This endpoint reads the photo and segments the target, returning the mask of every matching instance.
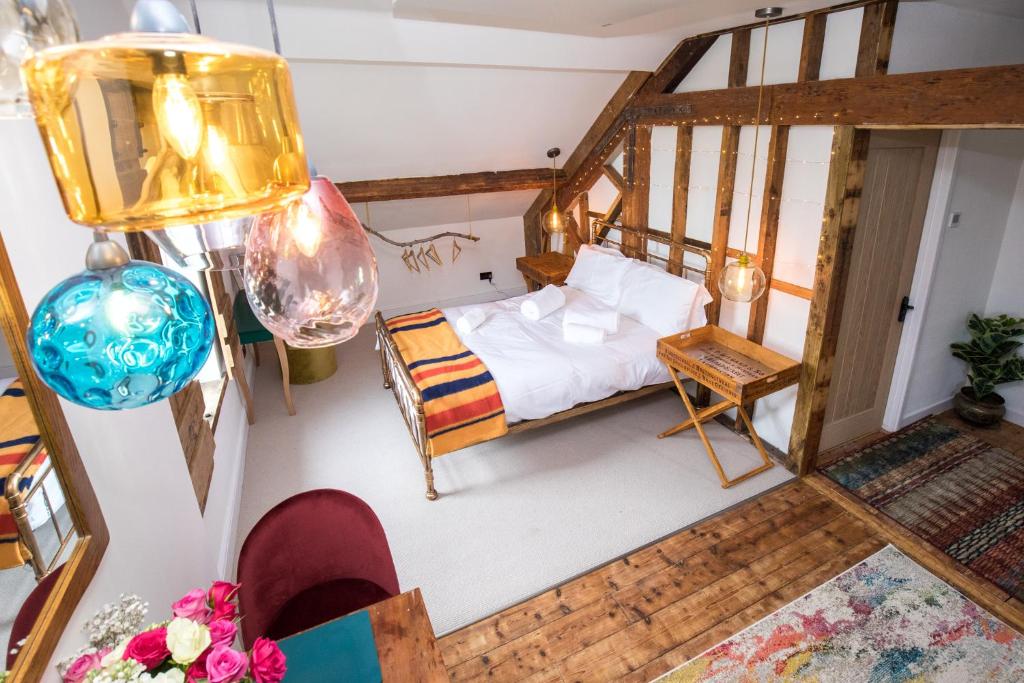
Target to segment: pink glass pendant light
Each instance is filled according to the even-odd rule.
[[[317,176],[312,179],[310,190],[300,199],[278,211],[264,214],[256,219],[246,242],[244,281],[247,297],[256,316],[267,329],[293,347],[312,348],[334,345],[353,337],[372,312],[378,293],[376,259],[362,225],[341,193],[327,177]]]

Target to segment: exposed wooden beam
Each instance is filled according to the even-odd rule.
[[[563,187],[569,186],[567,191],[558,193],[560,198],[572,196],[590,188],[591,183],[584,186],[582,180],[578,181],[576,175],[600,174],[609,148],[613,148],[621,138],[620,134],[624,126],[623,111],[638,91],[651,76],[649,72],[630,72],[597,117],[578,145],[562,166],[568,180]],[[524,216],[524,233],[527,255],[539,253],[542,244],[540,220],[544,211],[551,201],[550,189],[541,192]]]
[[[797,81],[814,81],[819,79],[820,71],[820,66],[824,43],[824,38],[828,13],[821,12],[808,15],[805,21]]]
[[[708,324],[717,324],[721,308],[721,294],[716,291],[718,279],[725,265],[737,166],[737,158],[740,130],[740,126],[725,126],[723,128],[717,185],[716,206],[711,245],[711,261],[709,265],[707,281],[711,284],[708,289],[715,293],[714,299],[707,309]]]
[[[670,248],[668,271],[679,276],[683,272],[681,267],[684,257],[683,249],[677,245],[682,244],[686,236],[686,222],[688,202],[688,189],[691,163],[692,143],[692,126],[679,126],[676,131],[676,141],[673,186],[673,197],[671,227],[671,236],[673,244]]]
[[[746,87],[747,81],[751,33],[751,29],[747,28],[734,31],[732,35],[730,62],[727,83],[727,87]]]
[[[884,0],[886,1],[866,6],[863,14],[855,76],[864,77],[882,75],[887,73],[898,4],[898,0]]]
[[[849,125],[873,127],[1024,127],[1024,64],[780,84],[765,86],[762,123],[778,125]],[[631,107],[627,112],[628,118],[639,123],[662,125],[715,124],[752,125],[757,103],[758,87],[746,87],[661,95],[653,98],[648,106]]]
[[[717,36],[706,35],[686,39],[680,42],[673,51],[660,65],[638,95],[639,98],[672,92],[699,61],[715,41]]]
[[[334,183],[350,203],[374,202],[444,196],[550,188],[552,181],[552,168],[529,169],[477,172],[452,175],[399,178],[342,182]],[[564,171],[558,171],[559,181],[564,180]]]
[[[650,169],[652,129],[648,126],[631,126],[627,136],[626,158],[628,165],[625,176],[626,186],[624,193],[622,216],[622,223],[639,231],[646,231],[648,223],[650,186]],[[641,259],[646,250],[646,241],[641,232],[623,233],[623,245],[628,251],[627,255]]]
[[[621,192],[624,188],[624,180],[621,174],[609,163],[603,165],[602,170],[603,173],[616,188]]]
[[[820,236],[814,283],[804,347],[801,373],[788,453],[791,464],[800,475],[808,474],[814,467],[820,442],[843,306],[843,299],[863,185],[870,132],[850,126],[842,126],[835,129],[825,200],[823,228]]]
[[[773,271],[786,160],[789,128],[785,126],[775,126],[772,130],[767,152],[767,166],[760,218],[757,252],[757,260],[766,278],[766,283],[770,286],[773,280]],[[747,338],[760,344],[763,340],[767,314],[768,297],[766,293],[750,305]]]
[[[811,289],[785,281],[773,277],[769,286],[771,289],[783,292],[791,295],[800,298],[810,301],[814,298],[814,293]]]

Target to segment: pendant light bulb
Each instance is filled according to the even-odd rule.
[[[199,99],[184,73],[162,73],[156,77],[152,92],[153,106],[160,135],[178,155],[187,160],[193,160],[197,155],[202,145],[205,130],[204,119]],[[174,54],[165,52],[166,57]]]
[[[57,284],[44,297],[32,315],[26,336],[32,364],[42,381],[64,399],[86,407],[101,410],[119,410],[140,407],[172,396],[190,383],[203,367],[212,349],[215,331],[212,313],[202,293],[185,277],[158,264],[130,260],[123,248],[100,233],[87,253],[85,270]]]
[[[373,311],[378,292],[376,260],[365,231],[346,200],[329,179],[317,175],[305,196],[281,210],[257,216],[247,238],[244,271],[245,290],[254,314],[267,329],[293,347],[310,348],[330,346],[347,340],[354,336]]]
[[[547,155],[552,161],[552,197],[551,208],[543,215],[542,225],[543,229],[550,235],[564,234],[565,230],[565,220],[557,205],[557,164],[556,160],[560,153],[560,149],[556,147],[548,150]]]
[[[737,302],[751,302],[760,297],[765,291],[766,279],[762,270],[750,261],[749,255],[742,253],[738,260],[728,264],[723,270],[719,278],[718,285],[720,291],[725,298]]]

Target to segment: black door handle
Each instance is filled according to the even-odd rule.
[[[902,299],[898,315],[898,321],[902,323],[905,321],[908,311],[914,310],[914,306],[910,304],[909,296],[904,296]]]

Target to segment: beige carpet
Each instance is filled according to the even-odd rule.
[[[250,431],[240,514],[238,546],[261,515],[280,500],[307,489],[326,487],[344,489],[366,500],[379,516],[388,535],[402,589],[421,588],[437,634],[459,628],[791,479],[780,466],[730,489],[723,489],[693,430],[659,441],[654,435],[683,418],[683,408],[677,397],[667,392],[565,422],[480,445],[441,457],[434,465],[439,501],[426,501],[421,466],[391,392],[384,390],[369,328],[357,338],[339,347],[339,371],[333,378],[314,385],[293,387],[298,416],[290,417],[285,413],[276,363],[270,349],[264,348],[256,382],[256,423]],[[728,473],[735,475],[757,464],[758,454],[748,442],[715,423],[708,429]]]

